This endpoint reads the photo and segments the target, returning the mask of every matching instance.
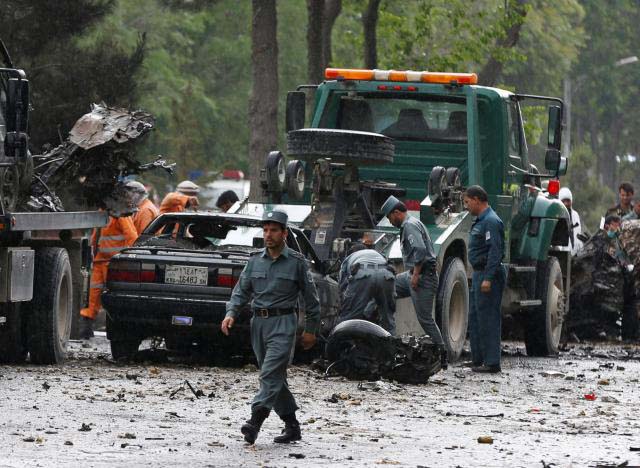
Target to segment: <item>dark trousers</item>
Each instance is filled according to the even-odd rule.
[[[401,273],[396,276],[396,292],[397,298],[411,297],[417,316],[418,321],[423,329],[432,339],[435,344],[443,345],[443,341],[441,333],[434,319],[434,301],[438,286],[438,276],[434,268],[421,273],[417,289],[411,288],[411,278],[412,274],[409,270]]]
[[[286,315],[266,318],[255,317],[251,319],[251,340],[253,349],[257,359],[260,370],[259,378],[260,388],[252,403],[252,409],[262,407],[270,410],[274,409],[279,416],[283,416],[294,413],[298,408],[294,398],[289,389],[286,377],[286,371],[294,349],[297,324],[297,315],[294,313]]]
[[[469,331],[472,359],[475,365],[500,366],[501,344],[501,304],[502,296],[505,285],[505,276],[503,267],[499,272],[491,282],[491,290],[488,294],[481,292],[481,284],[484,279],[484,273],[473,271],[472,284],[470,294]]]

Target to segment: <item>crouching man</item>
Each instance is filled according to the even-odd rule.
[[[286,371],[294,350],[298,320],[296,310],[299,295],[303,296],[305,308],[305,326],[301,344],[304,350],[314,347],[320,316],[320,306],[317,291],[304,257],[286,246],[288,215],[282,211],[270,211],[263,216],[263,233],[265,249],[252,255],[243,271],[228,303],[226,316],[221,325],[222,332],[228,336],[241,309],[251,301],[252,314],[251,325],[251,343],[258,362],[260,388],[252,403],[251,417],[241,428],[245,441],[253,445],[263,423],[273,409],[285,423],[283,433],[273,440],[277,443],[287,443],[301,439],[300,427],[295,414],[298,407],[287,383]]]
[[[364,244],[354,244],[342,264],[339,279],[339,285],[342,299],[339,322],[352,319],[362,319],[374,321],[374,314],[376,307],[380,320],[380,325],[390,333],[395,335],[395,275],[383,255],[372,249],[367,249]]]

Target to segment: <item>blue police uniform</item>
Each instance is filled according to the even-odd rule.
[[[293,414],[298,408],[294,398],[289,389],[286,378],[286,370],[294,350],[298,318],[296,312],[299,297],[303,298],[305,311],[305,332],[315,334],[319,326],[320,316],[320,307],[318,294],[306,261],[303,255],[285,246],[279,256],[273,260],[266,249],[252,255],[243,271],[228,303],[226,316],[236,318],[242,308],[251,301],[253,316],[251,320],[251,343],[260,368],[260,388],[252,403],[252,412],[258,409],[273,410],[281,417]],[[275,221],[286,226],[286,213],[272,212],[268,214],[284,215],[283,219],[272,219],[264,218],[265,221]]]
[[[395,277],[384,256],[374,250],[366,249],[357,251],[346,257],[342,264],[339,279],[339,285],[342,299],[339,317],[339,321],[354,319],[372,320],[376,307],[380,320],[380,325],[391,333],[395,334],[395,298],[394,294],[395,284]]]
[[[488,206],[477,218],[471,227],[468,254],[470,263],[473,268],[472,283],[470,298],[469,329],[472,359],[474,364],[500,368],[501,336],[501,300],[506,281],[506,277],[502,260],[504,252],[504,225],[492,208]],[[491,281],[491,289],[489,293],[481,293],[481,283],[486,280]]]

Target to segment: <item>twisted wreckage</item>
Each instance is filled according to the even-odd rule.
[[[158,157],[151,163],[143,164],[136,159],[135,145],[154,128],[154,119],[151,114],[141,111],[132,112],[102,104],[94,104],[90,112],[81,117],[72,128],[67,139],[58,146],[41,155],[29,155],[24,162],[6,169],[2,181],[2,204],[5,211],[23,210],[35,212],[53,212],[91,210],[98,208],[105,209],[111,216],[125,216],[135,212],[134,198],[122,181],[124,177],[157,168],[171,172],[175,166]]]

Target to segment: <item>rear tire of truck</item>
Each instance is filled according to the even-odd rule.
[[[36,251],[33,298],[30,304],[30,310],[28,314],[28,346],[31,363],[38,364],[61,364],[64,360],[72,323],[73,289],[71,268],[68,253],[64,248],[43,248]]]
[[[525,321],[525,343],[528,356],[542,356],[557,355],[559,346],[564,315],[565,298],[562,271],[558,259],[554,257],[549,257],[548,261],[540,263],[537,270],[536,287],[536,298],[541,299],[542,304],[528,314]]]
[[[107,312],[106,325],[107,323],[107,334],[110,341],[110,347],[112,356],[115,361],[130,361],[137,353],[142,340],[139,335],[132,332],[127,327],[117,323],[112,319],[111,315]]]
[[[0,317],[4,317],[3,323],[0,323],[0,364],[19,364],[25,362],[27,355],[27,349],[23,337],[23,322],[19,303],[5,303],[0,305]]]
[[[334,162],[340,163],[375,164],[384,164],[393,162],[394,152],[394,145],[392,139],[383,135],[372,133],[341,130],[317,129],[301,129],[287,133],[287,153],[292,157],[311,162],[321,158],[327,158]]]
[[[285,184],[286,188],[286,192],[290,200],[301,201],[304,196],[305,174],[305,168],[301,161],[297,160],[294,160],[289,162],[286,168],[286,180]]]
[[[457,257],[449,257],[445,261],[442,271],[436,302],[436,319],[441,331],[448,355],[449,362],[455,362],[460,358],[466,339],[468,324],[469,298],[469,290],[465,266],[462,260]]]

